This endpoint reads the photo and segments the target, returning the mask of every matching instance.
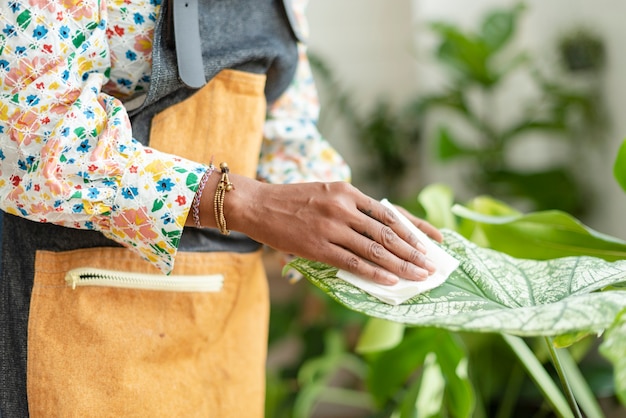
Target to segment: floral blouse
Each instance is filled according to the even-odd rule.
[[[49,222],[73,228],[98,230],[108,237],[136,251],[167,274],[171,271],[178,244],[199,180],[206,169],[204,165],[146,147],[134,140],[124,101],[146,90],[150,82],[152,37],[160,0],[6,0],[0,3],[0,207],[6,212],[40,222]],[[276,183],[314,181],[349,180],[349,170],[343,160],[321,136],[316,127],[318,103],[304,47],[300,45],[300,64],[292,84],[282,97],[269,108],[258,172],[259,179]],[[294,6],[300,19],[303,15],[304,1],[296,0]]]

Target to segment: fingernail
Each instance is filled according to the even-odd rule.
[[[416,266],[412,267],[412,271],[414,279],[419,280],[417,281],[425,280],[429,275],[428,271]]]
[[[420,252],[425,253],[427,252],[426,248],[422,242],[418,240],[416,246],[416,247]]]
[[[435,265],[430,259],[426,258],[424,265],[429,272],[431,274],[435,272],[436,271],[436,267]]]
[[[399,279],[398,276],[397,276],[393,274],[388,274],[387,276],[387,280],[389,285],[393,285],[397,283],[398,283]]]

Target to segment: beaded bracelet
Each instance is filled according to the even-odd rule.
[[[197,191],[192,202],[192,215],[194,223],[197,228],[203,228],[200,221],[200,200],[206,184],[209,178],[214,171],[216,167],[211,162],[208,167],[200,181]]]
[[[229,235],[230,231],[226,228],[226,220],[224,214],[224,201],[225,193],[234,189],[234,185],[230,181],[228,176],[229,170],[227,163],[223,162],[220,165],[222,176],[216,189],[214,201],[214,209],[216,224],[222,234]]]

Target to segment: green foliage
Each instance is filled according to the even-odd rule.
[[[616,375],[615,377],[617,394],[622,404],[626,405],[626,358],[623,353],[626,353],[626,310],[624,309],[616,319],[614,324],[607,332],[603,343],[600,348],[600,351],[615,364]]]
[[[336,277],[337,269],[321,263],[300,259],[294,260],[290,265],[340,303],[354,310],[371,316],[415,326],[436,326],[456,331],[499,332],[523,336],[551,336],[579,331],[598,332],[610,326],[618,313],[626,307],[626,294],[620,290],[595,292],[608,286],[626,281],[626,260],[613,262],[591,257],[570,257],[547,260],[517,259],[495,250],[479,247],[453,232],[444,230],[444,248],[462,263],[441,286],[407,301],[401,305],[389,305]]]
[[[508,208],[508,212],[504,203],[488,197],[477,197],[469,202],[467,206],[457,205],[452,207],[451,212],[460,218],[474,222],[482,237],[486,238],[489,246],[513,256],[543,260],[572,256],[590,255],[610,261],[626,259],[626,241],[600,233],[586,226],[567,213],[553,210],[523,214]]]
[[[455,205],[451,189],[441,185],[433,185],[420,192],[419,200],[432,223],[461,231],[472,240],[499,250],[483,248],[450,231],[445,231],[445,248],[462,261],[460,268],[440,287],[398,306],[387,305],[335,277],[336,269],[323,264],[297,259],[291,265],[341,304],[372,317],[381,318],[374,328],[378,332],[367,334],[362,352],[370,367],[367,387],[381,410],[402,415],[414,411],[419,399],[425,399],[428,390],[420,385],[425,374],[434,375],[435,392],[429,399],[440,399],[438,413],[453,416],[480,416],[494,395],[486,384],[507,386],[499,409],[498,416],[509,416],[515,401],[510,394],[519,393],[521,377],[514,366],[478,367],[484,373],[471,373],[471,364],[484,362],[485,346],[460,346],[463,361],[469,362],[469,391],[457,393],[453,396],[468,396],[471,411],[466,415],[453,415],[446,401],[452,386],[441,362],[445,358],[436,353],[429,355],[431,346],[425,342],[433,338],[432,332],[442,333],[436,339],[442,346],[447,338],[455,339],[458,332],[503,333],[503,338],[550,405],[561,416],[579,416],[578,403],[587,416],[602,416],[593,391],[577,367],[568,350],[554,348],[552,338],[548,342],[552,359],[561,378],[565,396],[558,389],[542,363],[540,351],[532,351],[520,337],[554,336],[561,347],[575,344],[606,329],[612,337],[609,349],[605,349],[615,368],[615,384],[618,391],[625,386],[622,343],[625,337],[612,322],[626,306],[626,299],[621,286],[626,280],[625,242],[592,230],[565,213],[554,211],[524,214],[497,200],[485,197],[475,199],[465,206]],[[397,323],[410,325],[402,342],[397,343],[399,329]],[[446,383],[445,389],[438,390],[436,384],[442,378]],[[392,341],[376,342],[376,333],[382,340],[392,336]],[[503,249],[516,254],[520,259],[506,255]],[[492,337],[488,337],[486,346],[494,346]],[[493,381],[497,375],[502,375],[500,384]],[[385,330],[385,324],[391,324],[391,330]],[[498,356],[503,357],[500,347]]]
[[[613,172],[616,179],[618,183],[625,192],[626,190],[626,141],[623,141],[618,151],[614,166]]]
[[[530,204],[535,210],[558,209],[577,214],[588,208],[589,202],[582,203],[583,189],[575,174],[582,157],[580,145],[590,138],[597,137],[605,123],[601,111],[599,89],[592,84],[577,88],[572,86],[581,85],[574,72],[555,75],[553,80],[545,77],[527,52],[518,50],[512,42],[524,10],[520,5],[510,9],[494,11],[486,15],[478,31],[466,31],[450,23],[433,23],[431,28],[437,37],[436,58],[450,76],[444,92],[420,98],[415,103],[416,115],[446,115],[435,130],[432,140],[435,154],[442,163],[462,159],[469,162],[471,167],[466,176],[466,182],[474,194],[487,194],[508,199],[520,199]],[[569,141],[571,154],[565,163],[552,163],[540,169],[519,168],[511,164],[512,147],[529,139],[538,136],[547,142]],[[495,98],[514,74],[526,74],[540,94],[512,104],[517,119],[504,126]],[[570,47],[573,42],[593,41],[602,45],[597,38],[569,40]],[[599,71],[601,66],[597,65],[588,70]]]

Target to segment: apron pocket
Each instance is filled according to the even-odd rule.
[[[150,264],[124,248],[99,248],[62,252],[37,251],[34,282],[29,318],[27,382],[30,413],[32,417],[56,416],[71,417],[162,417],[263,416],[263,410],[268,309],[267,285],[260,253],[178,253],[173,277],[160,275]],[[174,286],[182,286],[176,291],[156,290]],[[128,286],[128,279],[140,285]],[[194,288],[200,282],[205,289]]]

